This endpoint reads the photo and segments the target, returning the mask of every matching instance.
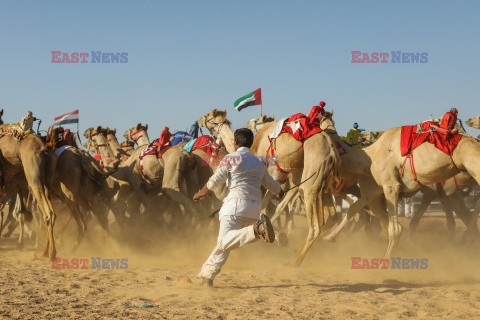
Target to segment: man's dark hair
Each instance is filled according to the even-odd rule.
[[[253,133],[250,129],[246,128],[240,128],[235,131],[234,136],[234,143],[240,147],[245,147],[249,148],[252,146],[254,137]]]

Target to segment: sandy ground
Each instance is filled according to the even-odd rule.
[[[128,259],[128,268],[123,270],[53,269],[50,261],[31,259],[38,251],[29,246],[22,250],[16,248],[15,237],[0,240],[0,319],[27,319],[207,319],[476,319],[480,318],[480,277],[478,270],[480,259],[478,243],[455,245],[447,238],[445,222],[442,218],[424,218],[415,236],[404,233],[394,256],[405,258],[428,258],[428,269],[398,270],[352,270],[351,257],[382,258],[385,242],[382,234],[368,236],[363,231],[353,234],[342,234],[335,243],[319,241],[314,245],[302,266],[297,268],[285,266],[291,259],[305,232],[304,217],[296,217],[297,224],[288,247],[284,248],[259,242],[232,253],[223,271],[217,278],[213,288],[202,288],[195,276],[214,245],[216,236],[213,231],[202,230],[199,235],[168,240],[155,238],[155,232],[144,234],[151,240],[139,246],[112,239],[106,242],[94,225],[76,253],[70,253],[68,239],[75,234],[75,228],[58,237],[58,257],[89,259],[93,257]],[[465,229],[457,220],[457,237]],[[178,276],[188,276],[194,283],[184,280],[177,281]],[[402,217],[403,226],[407,226],[407,221]]]

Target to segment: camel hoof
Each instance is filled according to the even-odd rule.
[[[19,243],[17,243],[16,248],[19,249],[23,249],[24,248],[24,244],[21,242]]]

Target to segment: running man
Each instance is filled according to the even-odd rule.
[[[272,243],[275,239],[274,230],[268,217],[264,214],[260,215],[261,211],[262,195],[261,186],[283,198],[283,192],[279,183],[269,175],[265,166],[249,149],[253,143],[253,132],[245,127],[234,131],[234,144],[235,152],[225,156],[214,174],[203,188],[195,194],[193,200],[196,201],[204,197],[217,187],[225,183],[227,184],[228,190],[223,201],[223,205],[219,212],[220,226],[216,246],[207,260],[203,265],[198,277],[203,279],[202,285],[213,286],[213,281],[227,260],[230,251],[256,241],[262,236],[266,242]]]

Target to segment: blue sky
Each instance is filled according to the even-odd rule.
[[[368,130],[384,130],[395,126],[417,123],[432,116],[440,117],[453,106],[458,107],[462,120],[480,114],[480,58],[480,18],[480,1],[164,1],[1,1],[0,6],[0,104],[5,110],[4,121],[18,122],[28,109],[41,119],[44,130],[54,117],[79,108],[81,133],[90,126],[99,125],[115,128],[121,133],[140,122],[149,124],[149,137],[157,137],[165,125],[172,130],[183,130],[215,107],[227,110],[234,127],[241,127],[250,119],[259,116],[259,108],[251,107],[238,112],[233,107],[233,102],[239,97],[260,87],[263,91],[264,113],[279,118],[302,112],[308,114],[312,106],[322,100],[326,101],[328,110],[333,108],[338,131],[346,132],[355,121]],[[66,52],[128,52],[128,64],[51,64],[51,50]],[[353,50],[365,52],[428,52],[428,64],[354,64],[350,62]]]

